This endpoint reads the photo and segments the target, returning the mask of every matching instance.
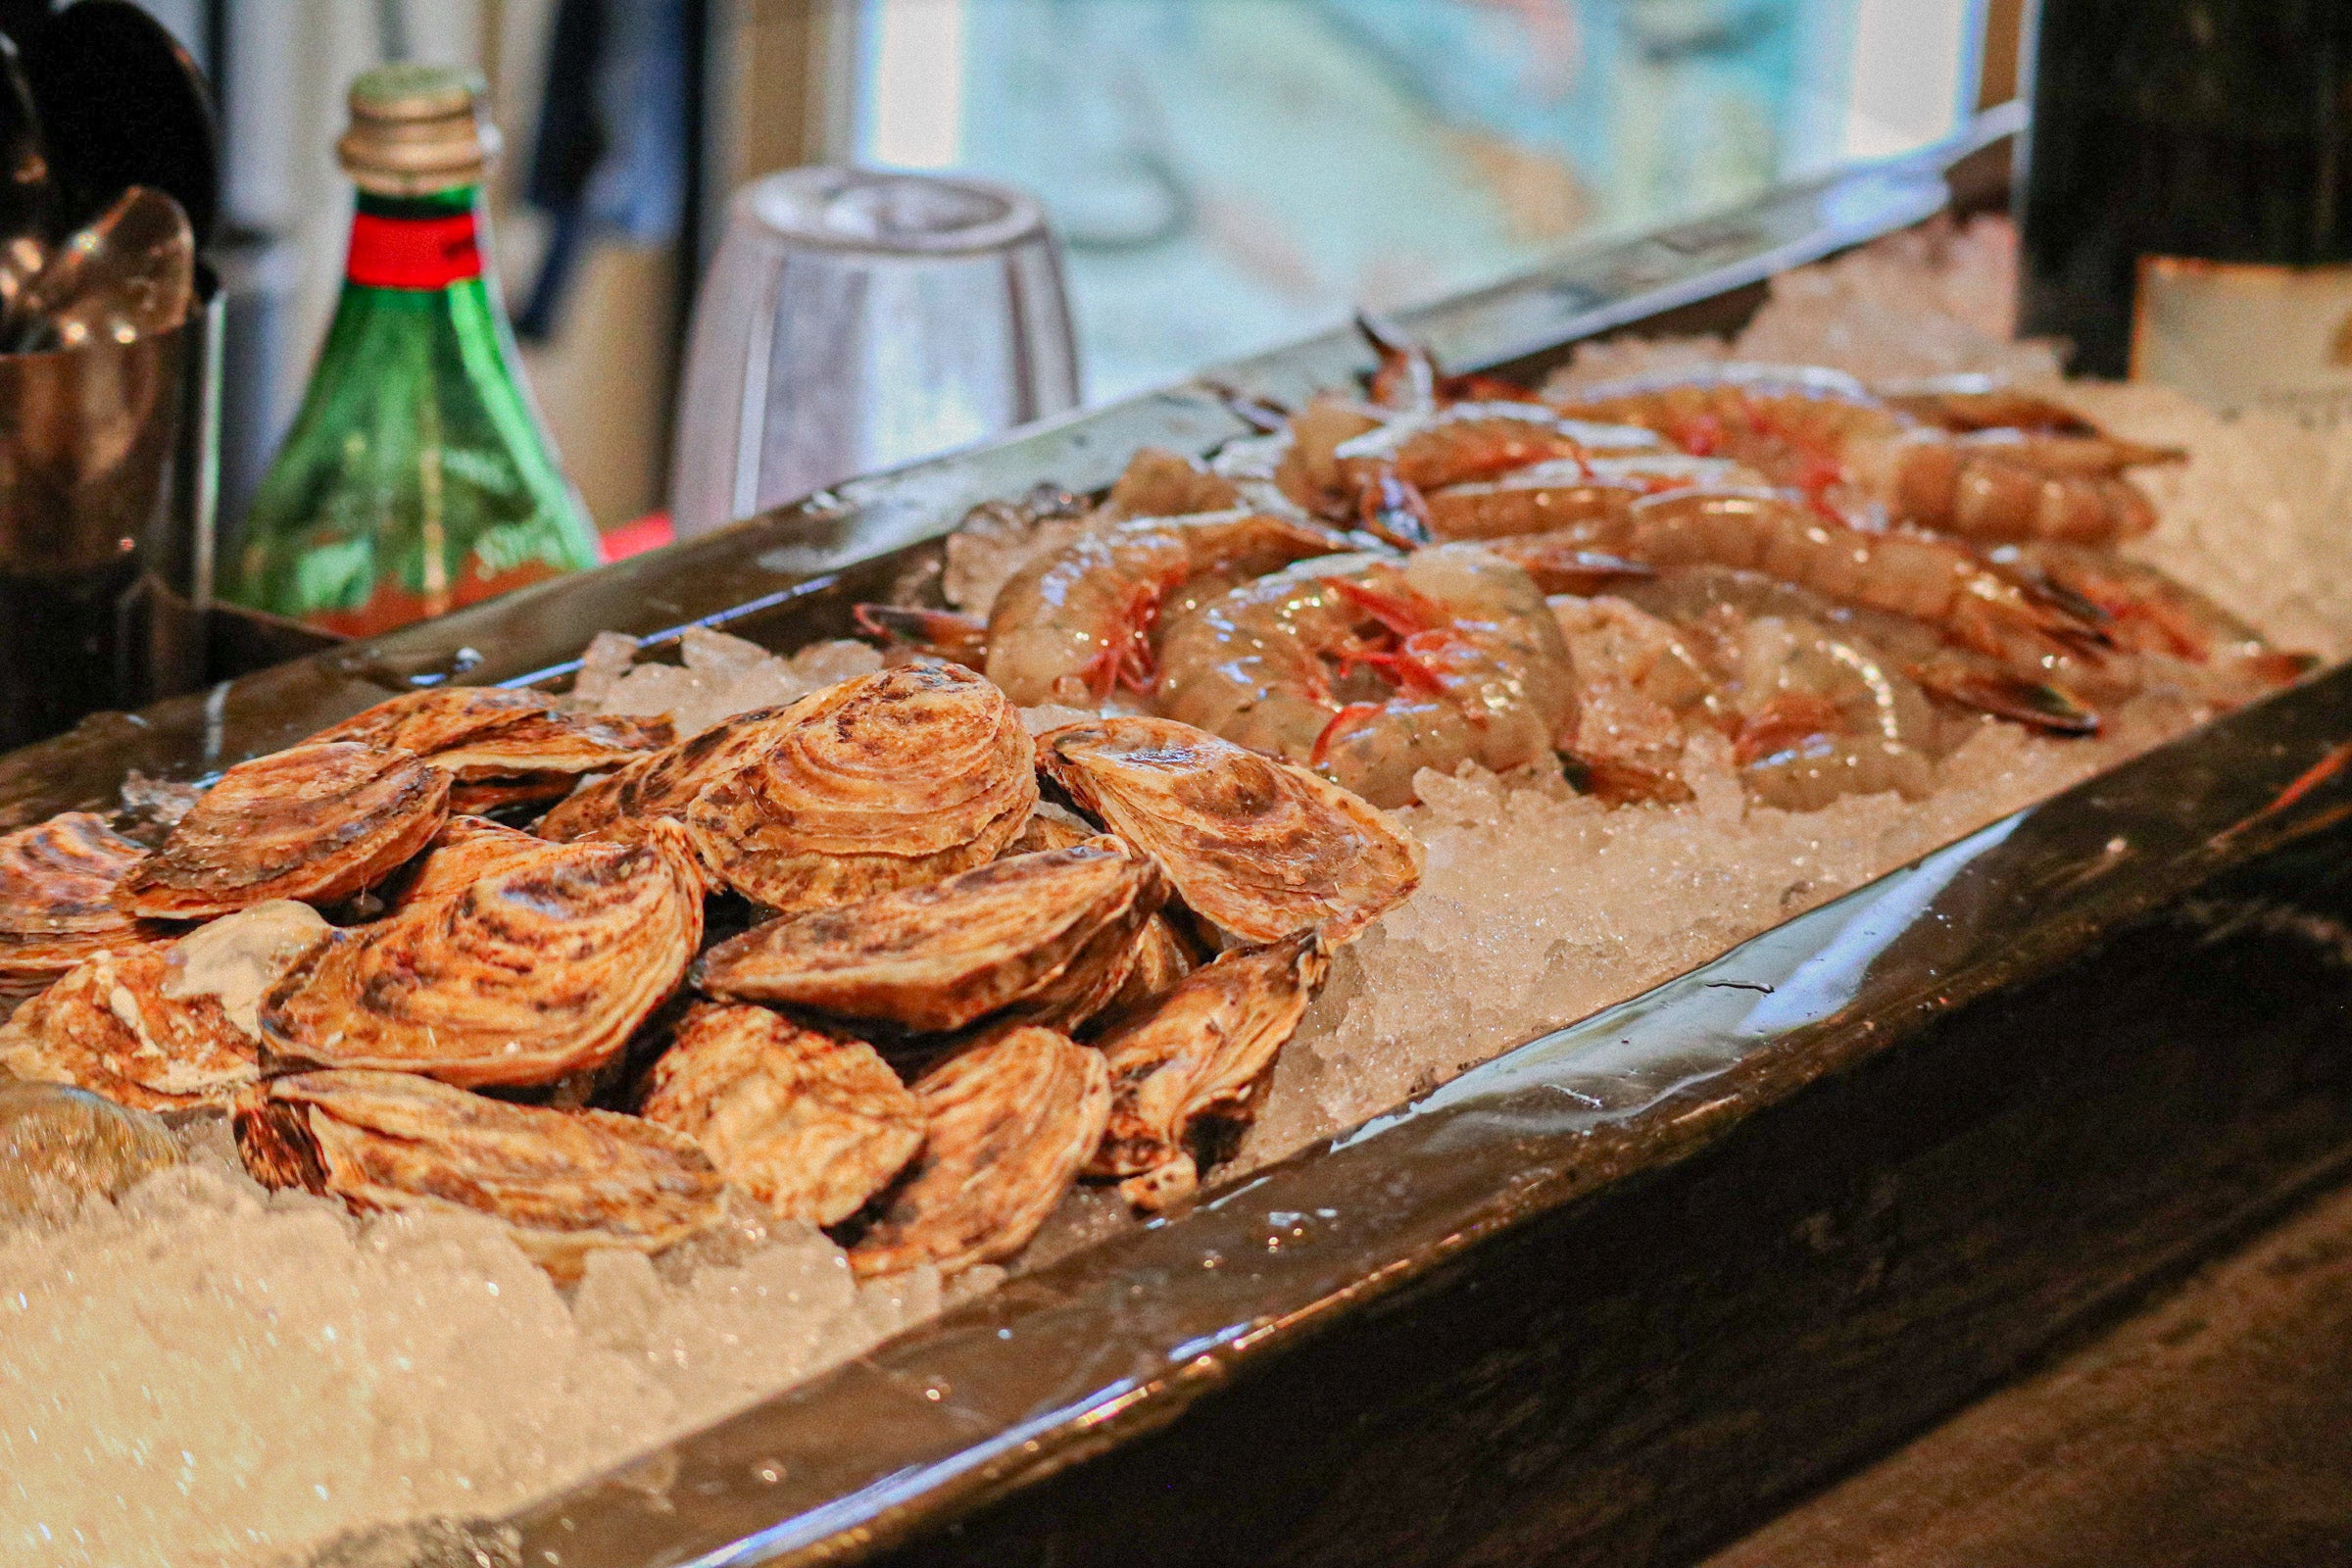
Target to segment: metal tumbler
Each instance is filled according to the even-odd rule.
[[[708,532],[855,475],[917,461],[1076,406],[1080,394],[1074,340],[1056,248],[1038,203],[1020,191],[978,179],[819,167],[777,172],[747,185],[731,199],[728,225],[695,309],[672,472],[671,513],[679,538]]]
[[[201,302],[179,325],[159,333],[39,353],[0,356],[0,751],[56,732],[94,710],[134,706],[201,679],[203,575],[209,570],[209,347],[216,323],[210,306]]]

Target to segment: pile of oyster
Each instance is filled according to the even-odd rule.
[[[1108,1181],[1145,1209],[1182,1201],[1245,1121],[1339,946],[1412,890],[1421,851],[1380,812],[1324,779],[1165,718],[1112,716],[1031,736],[1004,694],[966,668],[917,662],[851,679],[676,742],[666,721],[583,715],[535,691],[449,689],[398,696],[292,748],[229,768],[151,849],[77,811],[0,838],[0,987],[25,1000],[0,1033],[0,1072],[103,1096],[106,1116],[228,1114],[243,1162],[264,1184],[334,1196],[357,1211],[463,1209],[491,1215],[559,1279],[600,1247],[657,1251],[718,1223],[729,1187],[782,1218],[834,1228],[860,1275],[974,1265],[1019,1250],[1075,1180]]]

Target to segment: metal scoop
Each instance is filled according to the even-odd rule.
[[[94,220],[55,249],[46,265],[20,292],[7,318],[4,350],[16,353],[76,348],[96,342],[125,343],[174,327],[184,319],[193,300],[195,242],[188,220],[177,202],[158,189],[136,185],[124,192]]]

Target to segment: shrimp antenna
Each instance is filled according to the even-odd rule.
[[[1215,396],[1230,413],[1260,434],[1275,434],[1285,428],[1294,411],[1286,404],[1269,396],[1245,389],[1231,382],[1204,377],[1200,384]]]

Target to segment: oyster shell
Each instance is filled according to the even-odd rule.
[[[753,762],[703,788],[683,814],[703,861],[726,884],[759,904],[786,913],[936,881],[989,861],[1022,830],[1038,801],[1032,746],[1018,710],[993,685],[959,666],[908,665],[838,683],[797,704],[785,732]]]
[[[924,1140],[921,1106],[883,1058],[862,1041],[830,1039],[758,1006],[700,1004],[686,1013],[672,1048],[656,1062],[642,1115],[694,1138],[728,1181],[756,1198],[779,1217],[829,1226],[853,1215],[913,1157]]]
[[[288,898],[318,905],[337,903],[382,879],[425,845],[447,815],[449,774],[412,756],[350,742],[300,745],[229,768],[173,829],[161,848],[143,857],[124,876],[113,896],[119,906],[135,915],[179,919],[212,917],[270,899]]]
[[[161,934],[138,924],[112,903],[112,892],[122,875],[147,853],[140,845],[114,832],[100,815],[74,810],[0,837],[0,1001],[31,994],[97,952]]]
[[[1163,911],[1152,915],[1139,933],[1132,958],[1122,983],[1106,1004],[1112,1011],[1124,1011],[1167,993],[1199,966],[1195,952]]]
[[[165,953],[168,971],[161,995],[173,1002],[212,997],[240,1031],[258,1043],[260,1032],[257,1015],[261,998],[333,928],[313,908],[296,901],[277,900],[254,906],[206,924],[171,945]]]
[[[336,1197],[356,1210],[476,1212],[500,1221],[523,1251],[560,1281],[577,1280],[588,1252],[606,1247],[657,1252],[719,1221],[723,1182],[703,1152],[684,1134],[636,1117],[599,1110],[564,1111],[489,1100],[407,1072],[318,1071],[272,1079],[240,1095],[231,1119],[240,1154],[257,1181]]]
[[[1105,1007],[1123,1010],[1170,988],[1196,965],[1194,954],[1165,912],[1153,912],[1121,951],[1101,955],[1092,965],[1074,960],[1073,970],[1096,972],[1102,983],[1094,994],[1076,996],[1072,1006],[1047,1009],[1035,1021],[1072,1032],[1094,1013]],[[1094,829],[1062,808],[1042,802],[1020,834],[1004,853],[1004,858],[1071,847],[1094,836]]]
[[[153,943],[96,954],[23,1006],[0,1031],[0,1065],[24,1079],[71,1084],[141,1110],[177,1109],[224,1100],[258,1076],[257,1043],[232,1021],[217,997],[202,995],[179,999],[165,994],[174,973],[168,944]]]
[[[1196,1121],[1208,1114],[1246,1121],[1268,1067],[1293,1034],[1328,972],[1329,956],[1318,933],[1310,932],[1271,945],[1229,952],[1189,975],[1150,1011],[1108,1032],[1099,1043],[1111,1078],[1113,1098],[1104,1138],[1088,1162],[1087,1175],[1123,1178],[1121,1194],[1140,1208],[1158,1209],[1191,1195],[1199,1182],[1195,1161],[1185,1145]]]
[[[0,1219],[25,1214],[37,1206],[40,1183],[54,1183],[73,1195],[118,1197],[145,1176],[182,1161],[181,1150],[158,1119],[75,1088],[52,1082],[0,1082]]]
[[[456,784],[455,809],[479,810],[491,805],[563,796],[578,775],[608,769],[671,744],[675,733],[666,717],[593,716],[564,710],[545,692],[502,688],[441,688],[392,697],[310,738],[312,743],[350,741],[421,756],[451,774]]]
[[[1095,836],[1098,831],[1062,808],[1042,802],[1017,835],[1000,855],[1004,858],[1071,847]]]
[[[801,706],[798,702],[740,713],[676,745],[633,760],[605,777],[589,782],[555,806],[533,828],[538,837],[567,842],[592,835],[624,841],[634,836],[640,823],[660,817],[677,818],[707,786],[750,764],[778,743],[791,726],[790,715]]]
[[[681,846],[665,842],[631,846],[589,843],[553,847],[478,879],[461,893],[411,905],[371,925],[333,933],[267,994],[259,1015],[266,1049],[274,1062],[416,1072],[462,1086],[541,1084],[606,1064],[674,988],[702,939],[702,894]]]
[[[932,1262],[944,1273],[1007,1256],[1028,1243],[1102,1137],[1111,1099],[1108,1076],[1102,1054],[1047,1028],[1020,1027],[951,1057],[912,1086],[925,1117],[926,1142],[910,1176],[891,1195],[881,1216],[849,1254],[853,1270],[860,1278],[895,1273]]]
[[[1152,864],[1106,835],[1070,848],[994,861],[936,884],[777,918],[715,946],[697,967],[697,983],[707,992],[729,999],[788,1004],[852,1018],[887,1020],[919,1031],[949,1031],[1014,1004],[1054,1004],[1069,1000],[1073,989],[1100,984],[1096,968],[1132,944],[1137,927],[1156,907],[1163,891]]]
[[[1333,946],[1354,939],[1375,917],[1403,900],[1420,881],[1423,855],[1419,844],[1356,796],[1299,767],[1268,759],[1172,719],[1114,716],[1063,726],[1038,737],[1039,766],[1082,808],[1156,861],[1190,908],[1233,934],[1254,942],[1275,941],[1317,926]]]
[[[552,853],[558,848],[542,838],[476,816],[452,814],[393,892],[392,908],[405,908],[431,899],[459,893],[535,854]]]

